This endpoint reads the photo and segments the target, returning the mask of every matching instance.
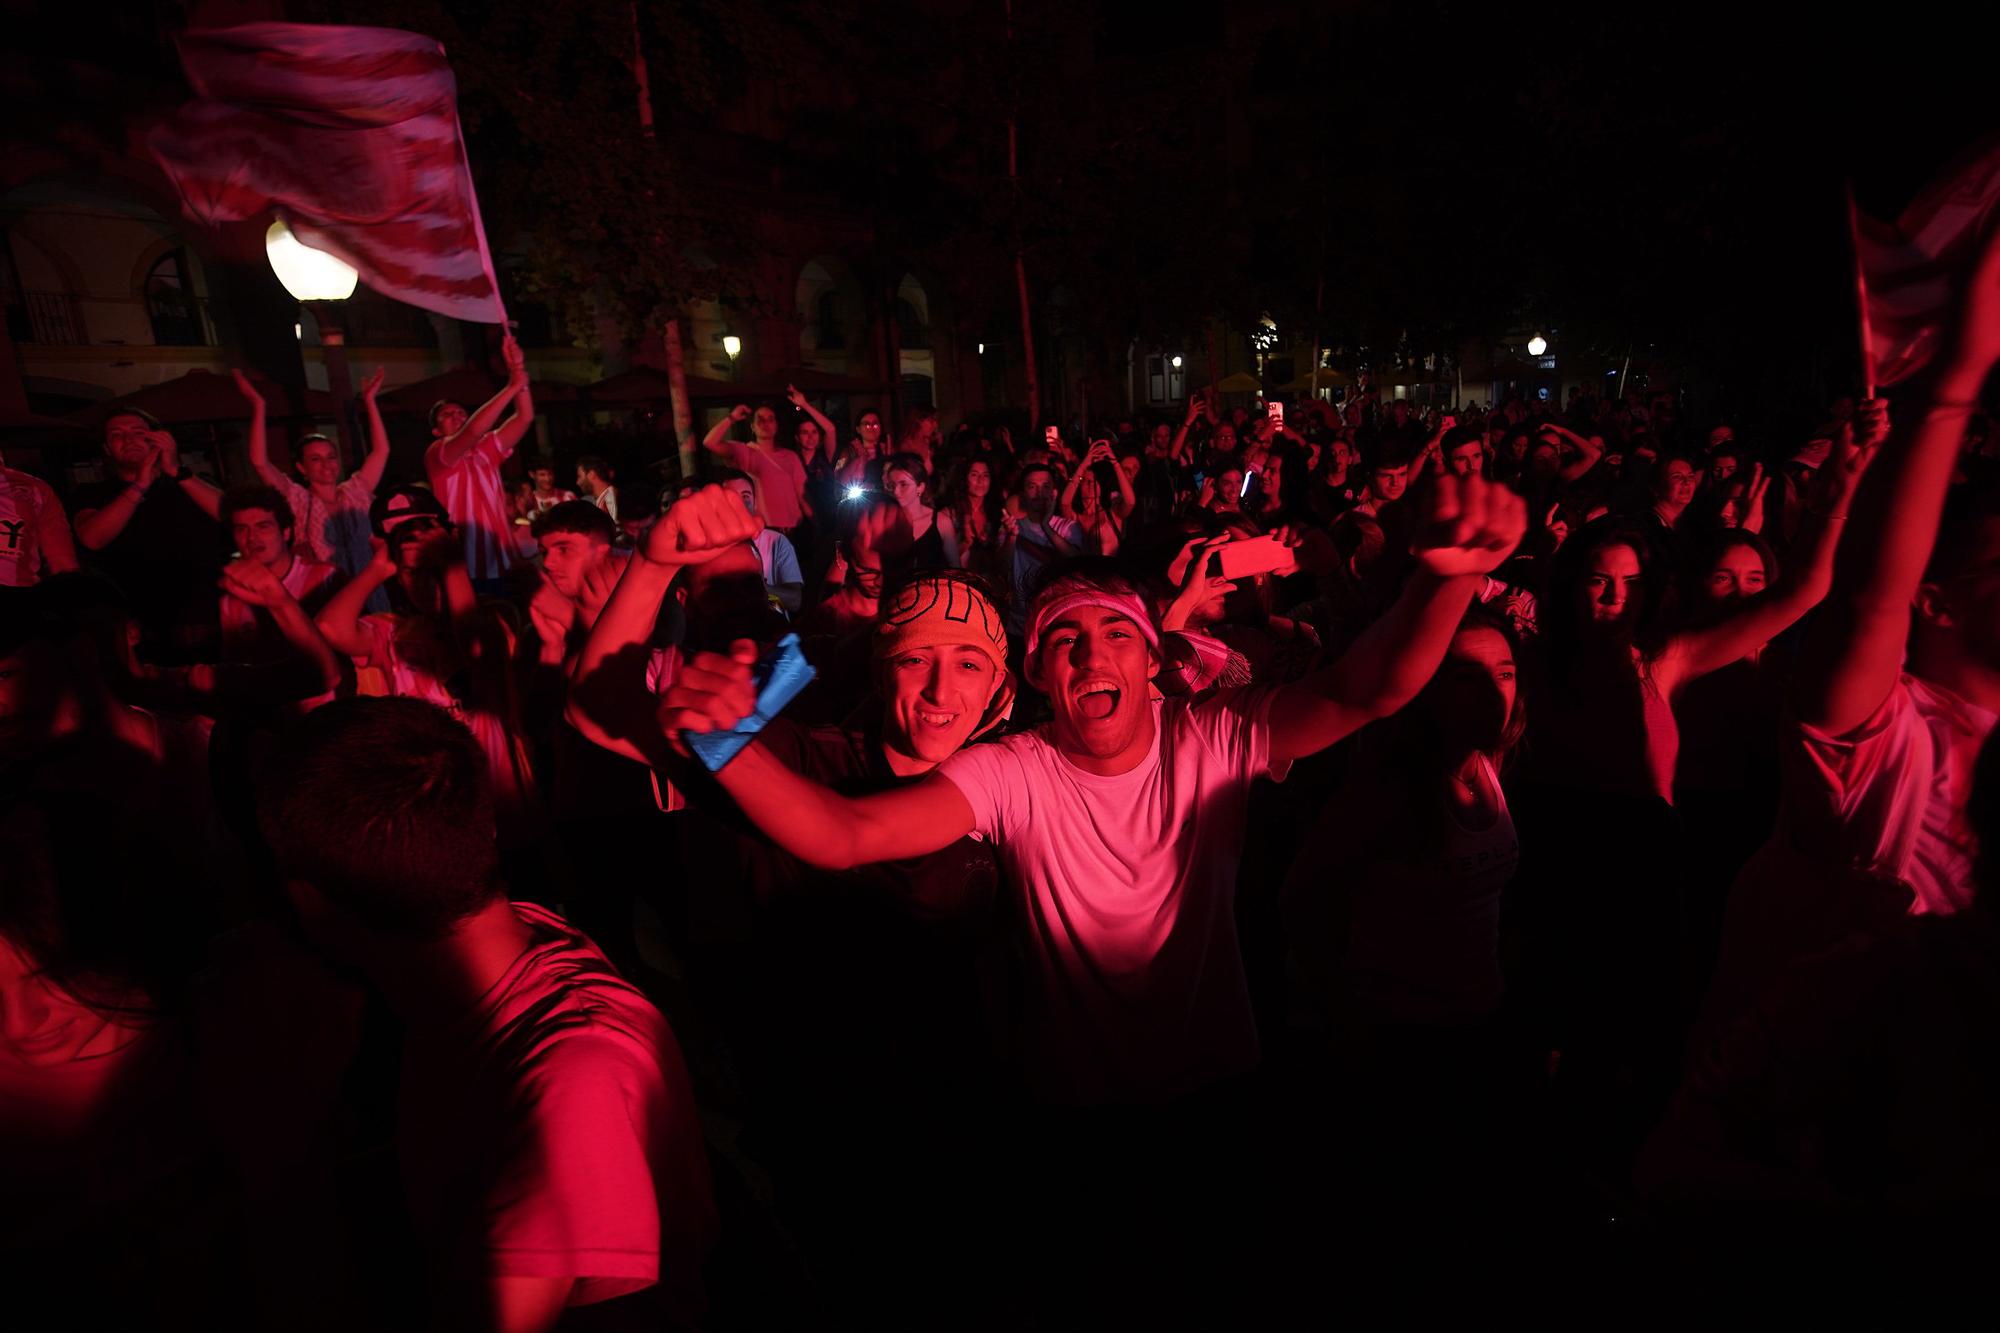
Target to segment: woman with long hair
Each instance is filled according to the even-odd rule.
[[[1136,503],[1130,480],[1118,465],[1110,440],[1098,440],[1091,445],[1085,457],[1069,480],[1060,500],[1060,512],[1082,527],[1090,554],[1112,557],[1117,554],[1124,525]],[[1118,492],[1107,500],[1107,477],[1114,478]]]
[[[1536,851],[1521,893],[1529,936],[1529,968],[1552,1049],[1562,1049],[1590,1122],[1604,1131],[1605,1167],[1619,1167],[1670,1087],[1689,1006],[1690,973],[1685,916],[1686,845],[1672,790],[1681,738],[1674,703],[1688,684],[1740,660],[1789,627],[1823,598],[1831,582],[1834,550],[1856,485],[1887,425],[1860,443],[1850,437],[1818,477],[1791,569],[1765,593],[1709,618],[1675,622],[1670,603],[1670,570],[1641,525],[1615,518],[1592,523],[1571,537],[1556,555],[1540,613],[1545,663],[1533,704],[1538,735],[1516,804],[1524,837]]]
[[[999,571],[998,548],[1004,506],[994,482],[992,463],[985,457],[975,456],[963,459],[953,467],[943,487],[935,517],[944,552],[946,564],[989,578],[996,577]]]
[[[884,447],[882,418],[878,411],[867,409],[856,418],[854,437],[841,452],[834,465],[835,478],[843,490],[859,487],[865,490],[878,489],[881,483],[881,473],[886,454]]]
[[[932,569],[945,567],[948,563],[944,545],[928,495],[929,472],[923,460],[914,454],[898,453],[889,459],[883,469],[883,486],[895,500],[908,529],[910,544],[904,564],[908,569]]]

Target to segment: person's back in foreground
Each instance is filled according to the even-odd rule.
[[[498,878],[491,803],[479,744],[444,712],[413,699],[363,699],[321,708],[294,733],[267,780],[261,817],[294,903],[315,944],[366,974],[407,1027],[396,1125],[403,1186],[414,1228],[426,1245],[431,1314],[448,1322],[509,1330],[554,1328],[567,1308],[624,1298],[634,1327],[691,1324],[702,1308],[701,1264],[715,1228],[701,1133],[679,1049],[665,1020],[641,993],[620,978],[593,943],[544,908],[508,902]]]

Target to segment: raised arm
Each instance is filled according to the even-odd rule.
[[[838,437],[831,421],[823,414],[794,386],[787,385],[787,392],[790,402],[819,426],[821,439],[821,449],[828,462],[832,462]]]
[[[753,742],[715,776],[753,823],[782,848],[812,865],[833,869],[918,856],[942,849],[973,830],[973,811],[956,785],[935,773],[909,786],[862,798],[846,798],[796,773],[759,744]],[[663,702],[658,718],[661,728],[674,736],[729,729],[754,709],[756,692],[751,667],[757,656],[756,644],[740,639],[729,654],[701,653],[686,663]]]
[[[1815,479],[1786,576],[1771,591],[1715,625],[1676,633],[1660,666],[1662,688],[1669,693],[1688,681],[1741,659],[1787,629],[1825,598],[1833,580],[1836,556],[1859,482],[1889,430],[1887,405],[1880,399],[1864,402],[1858,411],[1859,429],[1847,426]]]
[[[751,410],[747,405],[739,404],[731,410],[730,414],[710,428],[702,442],[704,448],[712,453],[725,454],[730,452],[733,443],[727,437],[734,426],[751,415]]]
[[[503,344],[503,355],[508,358],[509,376],[507,385],[474,412],[459,431],[431,446],[430,465],[438,469],[449,469],[463,460],[487,433],[494,431],[501,415],[510,402],[518,402],[515,414],[508,424],[509,429],[525,413],[526,420],[509,441],[503,431],[503,441],[510,452],[533,419],[532,401],[527,392],[526,369],[517,344],[510,336]]]
[[[1835,562],[1832,592],[1802,651],[1793,689],[1793,706],[1800,722],[1831,734],[1847,733],[1866,721],[1888,695],[1901,668],[1912,603],[1932,550],[1966,427],[1986,377],[2000,355],[2000,233],[1984,253],[1967,293],[1958,335],[1930,389],[1928,408],[1913,428],[1893,433],[1854,504],[1851,539],[1843,543]]]
[[[283,492],[290,480],[270,462],[268,455],[267,411],[265,399],[242,371],[233,369],[231,373],[239,393],[248,405],[250,414],[247,429],[246,443],[248,459],[253,469],[264,483]]]
[[[1394,713],[1414,698],[1435,673],[1481,580],[1512,553],[1526,530],[1525,502],[1503,485],[1444,473],[1437,478],[1427,503],[1426,520],[1417,541],[1417,568],[1390,611],[1368,628],[1335,664],[1280,691],[1271,704],[1272,758],[1284,763],[1319,752],[1371,721]]]
[[[1604,451],[1602,443],[1572,431],[1552,420],[1544,424],[1544,428],[1572,446],[1574,451],[1565,457],[1559,468],[1558,477],[1565,483],[1574,482],[1588,473],[1600,460]]]
[[[495,431],[501,442],[503,457],[511,454],[535,421],[535,411],[524,352],[512,335],[503,340],[503,356],[509,372],[508,390],[513,397],[513,412]]]
[[[1086,468],[1081,466],[1075,469],[1068,480],[1058,502],[1058,512],[1073,521],[1080,521],[1075,509],[1074,501]]]
[[[1203,391],[1197,391],[1189,400],[1187,412],[1183,421],[1175,432],[1170,451],[1170,459],[1177,462],[1182,458],[1192,427],[1203,411],[1204,395]]]
[[[671,747],[655,721],[655,700],[644,684],[655,622],[673,580],[684,566],[701,563],[756,536],[762,525],[730,491],[710,486],[677,502],[649,529],[643,546],[627,563],[615,589],[598,615],[572,668],[565,719],[589,740],[607,750],[658,767],[669,761]]]
[[[378,404],[378,396],[384,381],[384,370],[379,366],[362,385],[360,395],[367,421],[370,448],[353,475],[369,490],[373,492],[379,485],[390,457],[390,441]]]
[[[316,627],[333,648],[351,658],[366,661],[373,649],[372,639],[360,623],[366,603],[375,590],[394,578],[397,571],[381,538],[371,538],[371,560],[363,569],[339,589],[316,616]]]

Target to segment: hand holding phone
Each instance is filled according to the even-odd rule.
[[[1297,569],[1296,556],[1292,548],[1274,536],[1266,535],[1233,542],[1210,554],[1209,577],[1233,581],[1269,573],[1289,573]]]

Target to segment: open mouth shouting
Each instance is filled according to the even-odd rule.
[[[1073,694],[1078,710],[1084,717],[1094,720],[1102,720],[1111,716],[1118,708],[1123,692],[1114,681],[1100,678],[1081,682],[1074,689]]]

